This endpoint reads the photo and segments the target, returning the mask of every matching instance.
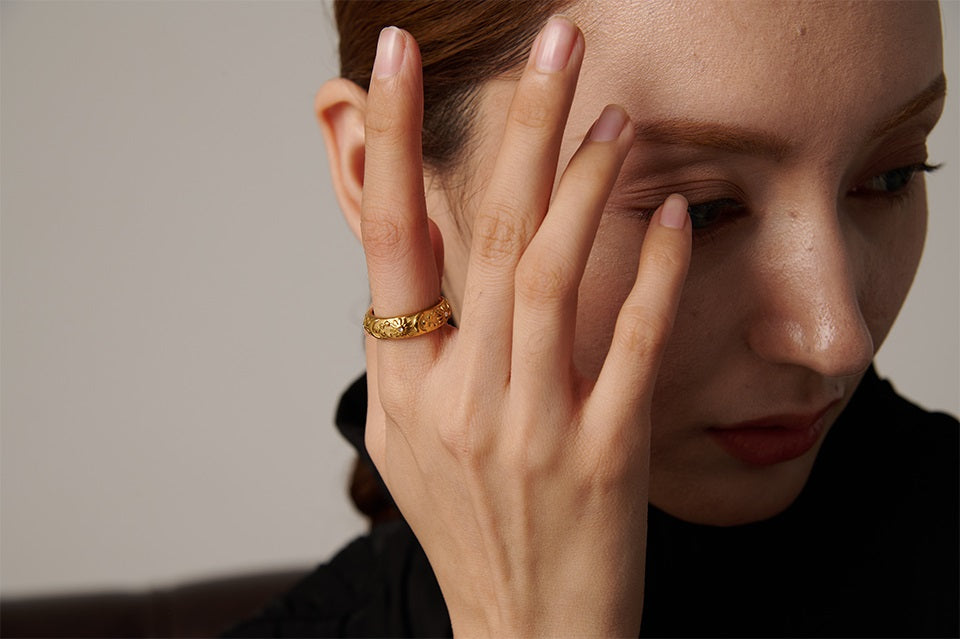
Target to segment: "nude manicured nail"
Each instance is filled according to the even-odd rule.
[[[667,198],[662,207],[660,218],[660,225],[670,228],[679,229],[684,227],[688,213],[686,200],[681,196],[674,194]]]
[[[536,60],[536,68],[543,72],[555,72],[564,69],[568,62],[577,38],[577,28],[568,20],[562,17],[554,17],[548,22],[541,35]]]
[[[399,70],[402,62],[405,45],[402,32],[397,27],[386,27],[380,33],[376,57],[373,67],[373,74],[379,78],[385,78],[396,74]]]
[[[620,108],[612,105],[608,105],[590,130],[589,139],[596,142],[605,142],[612,141],[618,138],[626,123],[626,115]]]

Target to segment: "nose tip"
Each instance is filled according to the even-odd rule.
[[[797,299],[798,305],[806,307],[780,320],[780,327],[776,319],[768,323],[770,333],[761,339],[758,350],[769,360],[802,366],[827,377],[844,377],[857,375],[865,371],[872,361],[874,353],[873,338],[860,312],[859,305],[854,300],[821,300],[817,303],[811,300],[806,304]]]
[[[762,358],[773,363],[799,365],[827,377],[844,377],[860,374],[870,365],[874,354],[873,338],[862,312],[858,294],[858,284],[839,227],[833,226],[819,234],[819,242],[799,241],[796,234],[779,244],[775,259],[766,262],[770,267],[760,282],[759,301],[753,310],[756,314],[750,324],[749,340],[753,350]]]

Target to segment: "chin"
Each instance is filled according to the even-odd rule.
[[[767,466],[752,466],[732,458],[721,452],[722,457],[701,473],[679,473],[674,470],[658,471],[656,462],[651,469],[650,504],[672,516],[693,524],[720,526],[734,526],[763,521],[782,513],[797,499],[807,482],[819,449],[819,444],[798,458]],[[673,469],[683,467],[673,464],[668,464]]]

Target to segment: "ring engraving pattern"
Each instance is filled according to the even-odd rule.
[[[452,315],[452,310],[448,301],[442,295],[436,305],[414,314],[385,318],[376,317],[372,306],[367,312],[363,321],[363,328],[371,336],[378,339],[404,339],[427,334],[440,328],[447,323]]]

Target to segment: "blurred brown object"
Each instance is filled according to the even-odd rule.
[[[49,595],[5,598],[0,603],[0,636],[5,638],[24,637],[215,637],[236,623],[255,614],[261,607],[290,588],[313,568],[281,570],[198,580],[166,588],[148,590],[78,593],[61,593]]]

